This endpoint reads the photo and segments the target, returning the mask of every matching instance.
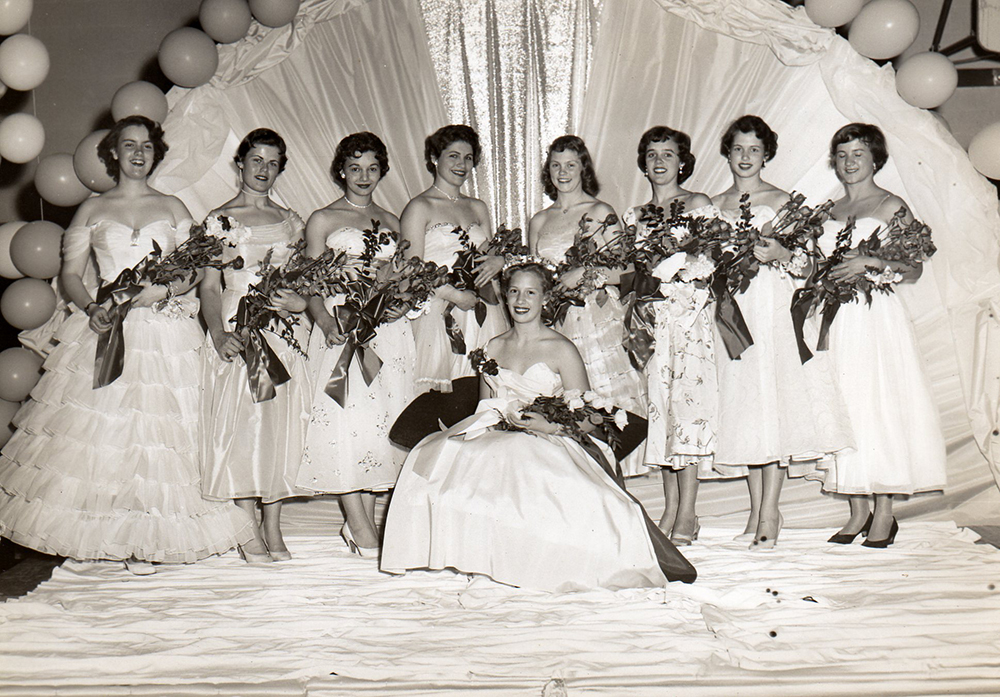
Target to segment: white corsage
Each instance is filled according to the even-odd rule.
[[[231,247],[250,239],[252,231],[240,222],[229,216],[221,215],[217,215],[206,218],[205,227],[207,233],[224,241]]]
[[[888,287],[894,284],[900,283],[903,279],[903,275],[895,271],[887,264],[884,269],[880,271],[875,268],[869,268],[866,272],[865,277],[877,287]]]
[[[808,253],[803,248],[796,248],[793,252],[791,258],[786,261],[777,262],[777,267],[780,272],[782,278],[788,277],[789,275],[801,278],[805,276],[809,263]]]

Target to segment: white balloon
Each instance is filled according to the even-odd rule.
[[[968,153],[972,163],[979,172],[992,179],[1000,179],[1000,122],[996,122],[981,130],[970,142]]]
[[[849,42],[861,55],[877,60],[892,58],[904,52],[914,41],[919,31],[920,20],[918,11],[909,0],[873,0],[864,6],[852,22],[849,32]]]
[[[942,54],[934,52],[923,52],[912,55],[902,63],[896,73],[896,82],[897,90],[901,97],[910,104],[921,108],[930,109],[938,107],[951,97],[958,85],[958,70],[949,58]]]
[[[32,13],[33,5],[33,0],[0,0],[0,35],[9,35],[21,31],[28,22]]]
[[[806,13],[813,22],[820,26],[832,28],[846,24],[855,18],[865,4],[864,0],[805,0]]]
[[[43,148],[45,140],[44,128],[39,120],[35,116],[25,113],[14,113],[0,121],[0,156],[9,161],[21,164],[25,163],[37,157]]]
[[[8,87],[22,91],[34,90],[47,78],[50,66],[49,54],[43,43],[34,37],[26,34],[17,34],[4,40],[0,47],[0,78]]]

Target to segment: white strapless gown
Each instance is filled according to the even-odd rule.
[[[842,494],[905,494],[943,489],[946,483],[946,453],[937,410],[923,366],[912,324],[897,294],[874,293],[870,307],[863,299],[841,306],[831,326],[829,338],[829,353],[854,434],[856,451],[838,454],[825,471],[824,489]],[[827,255],[834,250],[836,232],[844,227],[842,222],[828,221],[819,245]],[[852,247],[883,223],[875,219],[863,218],[856,221]]]
[[[427,437],[411,451],[400,475],[388,512],[381,564],[382,570],[395,573],[418,568],[440,569],[451,568],[467,573],[483,574],[506,584],[545,590],[592,588],[654,587],[665,584],[640,508],[578,443],[566,437],[494,430],[499,412],[513,411],[540,395],[561,393],[561,378],[543,363],[536,363],[522,375],[500,368],[498,375],[485,377],[495,397],[481,401],[477,413],[448,429]]]
[[[76,307],[54,335],[57,343],[45,362],[43,376],[14,420],[18,428],[0,457],[0,534],[20,544],[47,553],[79,559],[138,559],[159,562],[190,562],[228,550],[253,538],[251,519],[230,502],[209,502],[202,497],[198,447],[200,383],[198,367],[204,336],[197,318],[198,301],[188,296],[172,299],[161,312],[148,308],[132,308],[124,320],[125,357],[122,375],[109,385],[96,389],[92,387],[98,335],[89,328],[89,317]],[[64,247],[91,244],[102,281],[107,283],[151,253],[154,239],[167,255],[178,243],[178,232],[166,221],[153,222],[138,230],[114,221],[102,221],[88,228],[78,227],[67,229]]]
[[[349,388],[346,402],[343,408],[324,391],[344,346],[327,347],[323,330],[314,325],[309,344],[310,367],[314,384],[312,409],[298,481],[299,487],[314,493],[344,493],[362,490],[383,491],[393,488],[407,451],[390,442],[388,434],[393,422],[413,397],[414,341],[409,321],[404,318],[379,327],[370,347],[382,361],[381,368],[370,386],[365,383],[356,358],[352,359],[348,380]],[[364,251],[364,233],[357,228],[345,227],[333,231],[326,239],[326,247],[360,257]],[[395,253],[396,243],[390,238],[388,243],[380,246],[374,258],[387,261]],[[343,300],[342,296],[327,298],[325,305],[331,315]]]
[[[804,365],[799,358],[790,310],[791,301],[798,282],[772,265],[762,265],[746,291],[735,296],[754,341],[737,360],[731,360],[718,337],[719,427],[715,461],[717,468],[738,472],[747,466],[776,462],[789,467],[789,476],[801,476],[815,469],[815,460],[830,458],[854,445],[851,426],[827,356],[820,352]],[[758,229],[775,217],[776,212],[768,206],[753,206],[753,223]]]
[[[432,389],[451,393],[451,381],[460,377],[473,375],[474,371],[467,357],[468,353],[484,345],[491,339],[506,330],[507,324],[504,312],[500,305],[487,305],[486,319],[481,327],[478,323],[473,310],[465,311],[453,306],[451,313],[463,334],[466,348],[466,354],[454,354],[445,327],[444,313],[448,303],[435,297],[427,305],[424,313],[413,321],[412,327],[416,350],[415,382],[418,393]],[[425,232],[424,260],[452,268],[462,247],[458,234],[454,232],[457,226],[451,223],[438,223],[428,227]],[[489,238],[480,225],[471,225],[468,231],[469,241],[478,247]]]
[[[219,500],[258,497],[267,503],[302,494],[296,484],[310,412],[312,393],[306,358],[291,348],[287,342],[272,332],[266,331],[262,334],[290,375],[290,381],[276,387],[276,397],[255,404],[248,384],[246,363],[240,356],[229,362],[222,361],[209,336],[203,353],[202,444],[203,490],[206,497]],[[304,225],[298,215],[290,211],[286,219],[278,223],[250,227],[250,237],[233,248],[224,247],[224,260],[239,255],[245,260],[242,270],[227,268],[224,272],[224,290],[222,296],[222,321],[228,326],[250,284],[257,282],[261,262],[268,251],[272,251],[271,266],[281,266],[291,255],[290,245],[300,239]],[[308,321],[303,314],[295,331],[296,339],[304,349],[309,339]]]

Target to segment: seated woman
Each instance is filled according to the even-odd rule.
[[[407,456],[387,515],[381,569],[393,573],[420,568],[453,568],[462,572],[484,574],[505,584],[544,590],[598,588],[657,587],[670,580],[694,581],[697,572],[650,520],[640,504],[612,477],[610,452],[604,446],[602,464],[579,443],[539,415],[520,411],[536,397],[590,389],[583,361],[573,343],[541,322],[542,309],[553,279],[540,263],[527,263],[509,267],[503,275],[503,294],[515,326],[488,342],[482,371],[481,400],[476,414],[420,442]],[[525,430],[496,428],[503,421]]]

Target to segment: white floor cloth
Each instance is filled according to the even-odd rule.
[[[995,694],[1000,675],[1000,550],[975,543],[976,534],[949,523],[905,522],[894,546],[884,551],[826,544],[830,530],[783,530],[777,550],[753,553],[731,540],[734,529],[702,529],[702,539],[689,550],[701,576],[695,585],[670,584],[666,589],[555,595],[521,590],[448,572],[416,572],[399,578],[378,573],[375,562],[348,555],[339,537],[289,536],[295,559],[282,564],[246,565],[234,553],[190,566],[164,566],[152,577],[134,577],[117,564],[67,562],[33,593],[0,606],[0,691],[4,694],[440,694],[448,691],[538,695],[645,694],[698,695]]]

